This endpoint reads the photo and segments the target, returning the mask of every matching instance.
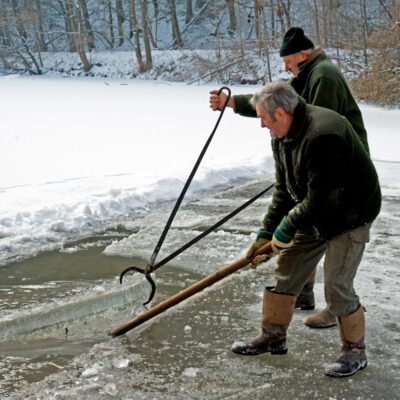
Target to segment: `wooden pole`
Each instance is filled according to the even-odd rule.
[[[114,337],[119,336],[129,331],[181,302],[208,287],[229,275],[248,265],[251,261],[245,257],[244,257],[228,265],[178,293],[155,306],[114,330],[109,334]],[[256,251],[255,255],[266,254],[271,253],[271,244],[269,242]]]

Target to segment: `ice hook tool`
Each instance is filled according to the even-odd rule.
[[[125,333],[147,321],[186,299],[190,297],[220,280],[244,267],[250,264],[252,261],[244,257],[228,265],[178,293],[146,311],[135,318],[119,327],[111,332],[110,335],[114,337],[119,336]],[[255,256],[263,254],[267,254],[271,252],[271,242],[268,242],[255,252]]]
[[[135,266],[127,267],[120,275],[120,283],[122,283],[123,276],[129,271],[136,271],[144,274],[147,280],[151,285],[151,293],[148,300],[143,305],[148,304],[153,299],[156,290],[156,286],[150,274],[155,270],[154,265],[155,261],[171,225],[176,214],[187,191],[200,164],[218,127],[218,126],[226,108],[228,102],[231,96],[231,90],[227,87],[221,87],[218,92],[219,95],[225,89],[228,93],[227,98],[215,125],[213,130],[205,144],[189,176],[172,211],[151,257],[145,269],[145,270]]]

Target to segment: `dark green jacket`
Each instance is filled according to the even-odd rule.
[[[373,221],[380,211],[381,195],[377,174],[368,153],[349,122],[337,113],[327,109],[306,104],[301,97],[294,113],[294,118],[287,136],[281,139],[272,138],[272,147],[275,160],[276,182],[272,202],[264,219],[264,227],[272,233],[283,218],[287,214],[287,221],[299,232],[313,234],[327,240],[347,230],[353,229]]]
[[[289,82],[300,96],[304,98],[308,104],[310,104],[330,109],[346,117],[351,124],[366,148],[369,151],[366,131],[363,122],[362,116],[359,108],[356,103],[342,74],[338,68],[326,55],[321,49],[316,49],[309,59],[299,65],[299,72],[297,77],[293,77]],[[240,109],[248,116],[256,117],[256,113],[249,103],[249,101],[252,95],[240,95],[234,97],[236,109]]]

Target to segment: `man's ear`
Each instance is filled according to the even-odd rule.
[[[286,113],[282,107],[279,107],[275,109],[274,116],[276,120],[280,122],[286,117]]]
[[[302,50],[298,53],[300,53],[299,62],[303,62],[307,60],[310,56],[309,55],[305,50]]]

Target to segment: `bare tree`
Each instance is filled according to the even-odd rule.
[[[44,26],[43,17],[40,0],[36,0],[36,6],[37,18],[38,30],[37,34],[38,38],[38,45],[39,51],[47,51],[47,47],[45,39],[45,33]]]
[[[174,44],[175,42],[178,47],[183,47],[183,43],[179,28],[179,26],[176,11],[176,7],[175,0],[168,0],[171,16],[171,21],[174,40]]]
[[[154,43],[155,41],[154,47],[157,47],[158,35],[158,25],[159,9],[158,0],[153,0],[154,19],[155,21],[155,28]]]
[[[204,6],[207,0],[196,0],[195,6],[198,8],[200,8]]]
[[[235,4],[233,0],[227,0],[227,3],[229,18],[230,23],[229,24],[228,31],[232,33],[236,31],[237,27],[236,17],[235,8]]]
[[[122,4],[122,1],[120,0],[116,0],[116,6],[117,20],[118,34],[118,38],[119,46],[121,46],[123,44],[124,40],[124,36],[123,29],[122,25],[125,20]]]
[[[147,0],[141,0],[141,8],[142,32],[145,49],[146,59],[145,69],[148,70],[152,68],[152,59],[150,42],[149,35],[149,29],[147,17]]]
[[[115,39],[113,23],[113,16],[112,9],[111,0],[107,0],[108,21],[108,25],[110,32],[110,43],[112,48],[113,48],[115,43]]]
[[[317,0],[313,0],[313,9],[314,19],[316,34],[316,38],[318,43],[321,43],[320,31],[319,26],[319,13],[318,9]]]
[[[87,0],[79,0],[79,4],[82,12],[85,30],[87,41],[87,43],[89,51],[95,49],[95,42],[93,30],[90,22],[88,8],[87,4]]]
[[[11,0],[6,3],[2,2],[2,23],[7,24],[0,29],[5,35],[0,50],[0,55],[3,65],[15,71],[27,72],[30,74],[42,74],[40,62],[34,50],[39,50],[37,30],[35,28],[35,14],[32,2]]]
[[[72,1],[66,0],[66,6],[68,13],[75,43],[76,50],[82,62],[84,71],[87,72],[91,69],[92,66],[88,60],[86,54],[84,46],[85,44],[85,33],[83,20],[80,7],[76,0]]]
[[[241,25],[241,18],[240,5],[241,4],[237,3],[237,10],[238,20],[239,34],[240,46],[240,50],[242,57],[244,54],[244,50],[243,41]]]
[[[363,44],[364,62],[366,69],[368,65],[368,56],[367,49],[368,45],[367,30],[367,20],[366,1],[364,0],[359,0],[360,10],[360,16],[362,20],[361,27],[362,25],[362,40]]]
[[[254,17],[256,32],[256,37],[259,43],[261,40],[260,19],[260,11],[261,5],[259,0],[254,0]]]
[[[140,42],[139,29],[137,21],[136,12],[136,7],[135,0],[130,0],[130,17],[131,27],[134,39],[134,45],[136,56],[137,61],[139,66],[139,72],[144,72],[145,70],[145,65],[144,65],[141,51]]]
[[[185,20],[186,24],[193,18],[193,13],[192,0],[186,0],[186,16]]]

